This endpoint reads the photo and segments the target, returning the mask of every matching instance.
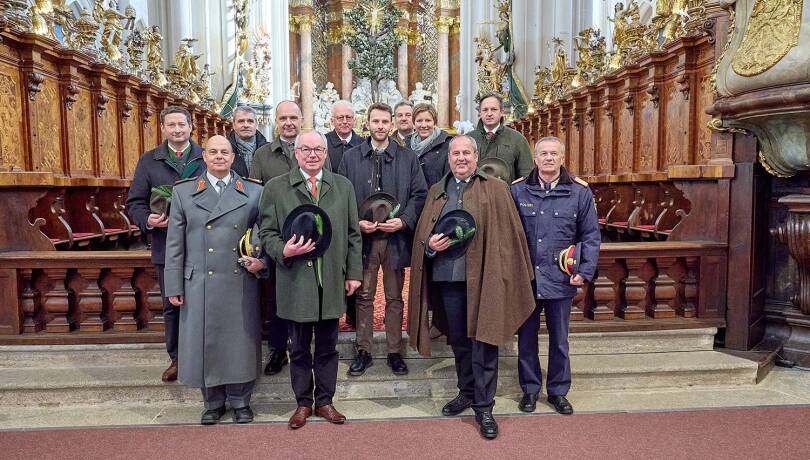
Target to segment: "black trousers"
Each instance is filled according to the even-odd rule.
[[[316,407],[331,404],[335,393],[337,376],[339,354],[336,348],[339,328],[339,319],[329,319],[310,323],[301,323],[293,321],[286,321],[291,341],[290,360],[290,373],[291,383],[297,402],[299,406]],[[314,336],[314,356],[311,352],[311,345]]]
[[[467,336],[467,305],[466,282],[437,282],[432,285],[440,294],[446,316],[448,328],[447,335],[454,354],[459,392],[473,400],[472,408],[477,413],[492,412],[497,385],[498,361],[498,346],[476,340]]]
[[[275,286],[275,267],[270,266],[269,277],[266,281],[267,313],[267,321],[268,347],[283,351],[286,350],[289,337],[288,326],[287,321],[277,316],[277,308]]]
[[[155,264],[160,289],[160,293],[163,303],[164,335],[165,343],[168,354],[172,360],[177,360],[178,351],[179,323],[179,310],[171,304],[165,295],[164,280],[164,265]]]

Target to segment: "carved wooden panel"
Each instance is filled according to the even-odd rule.
[[[617,139],[616,164],[613,168],[614,173],[628,173],[632,172],[635,143],[634,140],[634,112],[626,107],[623,101],[620,106],[616,109],[617,117],[614,131]]]
[[[575,114],[570,124],[569,150],[566,156],[570,156],[570,171],[576,175],[583,175],[581,157],[581,146],[580,142],[581,132],[581,120],[582,116],[578,114]]]
[[[71,110],[67,111],[68,123],[68,145],[70,157],[70,166],[71,174],[93,175],[93,147],[92,117],[96,115],[92,105],[92,98],[90,93],[86,88],[81,88],[75,97]]]
[[[599,111],[598,130],[599,128],[599,144],[596,149],[596,170],[597,174],[609,174],[613,168],[614,148],[614,132],[613,128],[614,118],[611,105],[607,104]]]
[[[596,117],[595,110],[589,107],[583,117],[582,153],[582,160],[581,175],[593,175],[595,172],[595,167],[596,123]]]
[[[143,151],[151,150],[158,145],[161,141],[159,138],[160,134],[159,127],[159,111],[153,106],[149,106],[148,111],[152,112],[146,117],[142,113],[144,123],[147,119],[149,123],[145,123],[144,128],[144,140]]]
[[[651,172],[657,170],[657,162],[659,119],[659,88],[653,84],[646,90],[639,93],[641,110],[640,119],[640,127],[639,146],[637,160],[634,170],[637,172]]]
[[[13,168],[25,169],[25,153],[23,140],[24,136],[22,97],[22,86],[20,82],[20,74],[16,67],[0,63],[0,170],[9,171]]]
[[[31,139],[32,143],[31,155],[32,159],[32,170],[38,172],[64,173],[62,166],[61,144],[62,136],[60,92],[58,82],[50,77],[46,77],[41,86],[41,90],[36,96],[32,109]]]
[[[689,154],[688,150],[689,142],[689,108],[688,93],[679,90],[674,82],[666,84],[665,96],[663,97],[666,108],[666,123],[664,131],[664,164],[669,165],[678,165],[687,164],[689,160]]]
[[[710,80],[711,76],[707,73],[700,76],[700,82],[697,97],[697,107],[701,108],[697,112],[695,128],[697,132],[696,157],[693,161],[698,164],[706,163],[711,158],[711,131],[708,127],[708,124],[711,119],[711,115],[707,114],[703,108],[711,106],[714,101]]]
[[[100,172],[102,176],[113,177],[120,176],[119,159],[119,148],[118,129],[119,115],[118,104],[116,100],[111,94],[106,93],[102,94],[110,99],[105,105],[105,109],[99,116],[99,127],[98,131],[99,135],[99,158]]]
[[[566,152],[570,151],[569,141],[568,137],[570,132],[568,123],[571,121],[567,119],[561,119],[559,125],[558,132],[556,135],[562,142],[562,144],[566,146]],[[571,166],[572,156],[567,154],[565,157],[564,164],[565,167],[570,170]]]
[[[126,102],[130,105],[129,116],[121,118],[123,126],[123,135],[122,144],[124,155],[124,176],[128,178],[132,178],[139,158],[143,150],[140,139],[140,128],[141,130],[140,118],[137,114],[138,106],[135,100],[129,100]]]

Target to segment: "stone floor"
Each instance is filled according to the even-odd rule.
[[[630,390],[605,392],[593,391],[575,391],[568,396],[578,413],[652,411],[741,407],[810,405],[810,372],[791,369],[775,368],[759,384],[744,386],[705,386],[690,388],[634,391]],[[60,406],[18,407],[0,412],[0,430],[66,427],[93,427],[139,425],[198,424],[201,407],[160,403],[133,405],[111,403],[89,406]],[[438,416],[445,400],[419,398],[377,399],[342,401],[337,396],[336,405],[350,420],[365,420]],[[256,404],[254,408],[257,422],[284,423],[294,410],[294,402]],[[520,414],[516,406],[519,395],[497,397],[495,408],[495,414]],[[553,410],[545,404],[538,404],[537,414],[553,414]],[[231,423],[229,414],[223,423]]]

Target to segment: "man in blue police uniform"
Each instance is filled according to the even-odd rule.
[[[572,302],[578,287],[592,280],[595,274],[601,240],[593,196],[587,182],[570,175],[562,165],[564,160],[564,145],[557,137],[544,137],[536,143],[534,154],[535,167],[527,177],[514,182],[511,191],[524,228],[535,273],[533,285],[536,307],[532,314],[518,330],[519,366],[519,381],[524,394],[518,408],[525,412],[534,412],[542,381],[538,351],[538,335],[540,314],[545,311],[546,323],[549,334],[549,357],[546,387],[548,402],[561,414],[568,415],[573,413],[573,407],[566,398],[571,384],[571,372],[568,351],[568,328]],[[559,253],[577,242],[582,244],[577,273],[568,276],[559,266]]]

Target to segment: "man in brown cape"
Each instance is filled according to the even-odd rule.
[[[531,286],[533,273],[525,235],[506,183],[477,171],[478,147],[472,138],[462,135],[454,138],[449,147],[448,158],[451,173],[431,188],[415,231],[410,285],[408,330],[411,345],[425,356],[430,356],[430,341],[428,310],[432,306],[434,323],[445,335],[454,352],[459,395],[442,408],[443,415],[456,415],[471,406],[474,410],[481,435],[489,439],[497,437],[498,427],[492,415],[497,381],[498,347],[513,341],[515,332],[532,312],[534,303]],[[465,254],[455,260],[442,254],[450,245],[448,236],[433,233],[434,225],[442,216],[455,209],[464,209],[475,218],[476,230]]]

